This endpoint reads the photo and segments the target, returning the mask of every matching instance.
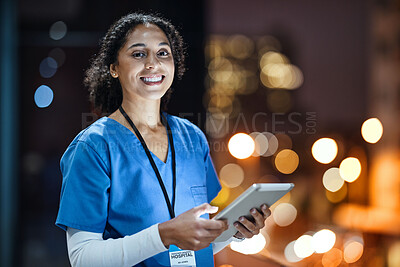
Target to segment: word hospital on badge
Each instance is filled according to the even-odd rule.
[[[188,250],[181,250],[177,247],[175,246],[174,245],[172,249],[170,245],[169,257],[170,255],[170,261],[171,267],[184,267],[182,266],[189,267],[196,267],[195,256],[195,255],[194,251]]]

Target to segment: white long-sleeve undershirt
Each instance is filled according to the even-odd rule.
[[[68,253],[71,264],[74,267],[83,266],[87,267],[94,266],[98,267],[115,266],[132,266],[137,264],[144,260],[162,252],[167,251],[167,249],[162,242],[158,228],[158,224],[154,225],[135,234],[120,238],[103,240],[102,233],[98,233],[83,231],[68,227],[66,232]],[[234,237],[224,242],[212,243],[213,253],[215,254],[221,250],[232,241],[239,241]]]

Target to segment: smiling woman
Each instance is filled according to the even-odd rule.
[[[221,187],[212,162],[206,137],[199,128],[188,121],[159,111],[162,104],[167,102],[173,80],[182,76],[184,71],[184,51],[182,39],[179,34],[169,22],[157,16],[133,13],[121,18],[110,28],[101,44],[100,53],[95,57],[86,73],[85,82],[89,89],[94,107],[100,111],[107,114],[79,133],[66,150],[61,160],[61,169],[63,176],[60,204],[56,225],[66,231],[69,256],[72,266],[183,266],[177,262],[176,255],[180,255],[179,261],[193,266],[214,267],[212,256],[236,238],[232,237],[228,242],[212,243],[227,227],[227,222],[220,220],[209,220],[208,213],[216,212],[217,208],[208,204],[220,191]],[[253,209],[253,222],[243,218],[237,227],[236,237],[251,237],[264,227],[264,219],[271,213],[264,205],[260,211]]]

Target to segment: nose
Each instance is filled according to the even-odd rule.
[[[150,54],[149,54],[145,63],[145,68],[148,69],[153,69],[157,67],[160,63],[157,58],[156,55]]]

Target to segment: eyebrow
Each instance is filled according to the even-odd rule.
[[[145,47],[147,46],[143,43],[135,43],[130,46],[129,47],[127,50],[128,50],[135,47]],[[165,46],[170,46],[169,43],[165,42],[161,42],[160,44],[159,42],[159,46],[163,46],[167,45]]]

